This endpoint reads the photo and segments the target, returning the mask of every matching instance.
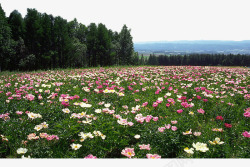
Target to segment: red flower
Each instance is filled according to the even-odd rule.
[[[230,124],[226,123],[224,124],[226,128],[231,128],[233,126]]]
[[[219,120],[223,120],[223,117],[221,116],[217,116],[216,119]]]

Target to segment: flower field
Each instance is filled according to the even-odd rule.
[[[145,158],[155,159],[160,158],[249,158],[250,134],[249,118],[250,114],[250,69],[244,68],[214,67],[182,66],[152,67],[99,68],[67,70],[0,74],[0,158],[7,158]]]

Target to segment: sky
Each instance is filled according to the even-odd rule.
[[[157,41],[191,40],[234,40],[238,41],[243,40],[250,40],[250,12],[249,8],[250,4],[250,0],[1,0],[0,3],[7,17],[15,9],[19,11],[24,18],[27,12],[27,8],[35,8],[41,13],[51,14],[54,16],[59,16],[70,21],[76,18],[78,22],[88,26],[91,23],[104,23],[108,29],[112,29],[114,31],[120,32],[125,23],[130,30],[134,42]]]

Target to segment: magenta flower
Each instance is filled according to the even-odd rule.
[[[122,150],[121,154],[129,158],[132,158],[130,157],[135,156],[134,148],[126,148]]]
[[[250,117],[250,108],[248,108],[244,110],[245,112],[243,115],[246,117]]]
[[[250,112],[245,112],[243,115],[246,117],[250,117]]]
[[[243,136],[249,138],[250,138],[250,132],[245,131],[245,132],[242,133]]]
[[[184,110],[181,109],[177,110],[177,113],[182,113],[183,111]]]
[[[231,128],[233,126],[230,124],[226,123],[224,124],[226,128]]]
[[[221,116],[217,116],[216,119],[219,120],[223,120],[223,117]]]
[[[157,107],[158,105],[157,101],[156,103],[155,101],[153,104],[153,107]]]
[[[147,158],[150,159],[160,159],[162,157],[157,154],[146,154]]]
[[[92,154],[87,155],[89,156],[84,157],[84,159],[97,159],[97,157],[92,155]]]

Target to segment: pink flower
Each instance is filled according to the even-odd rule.
[[[167,125],[165,125],[166,130],[167,129],[170,129],[171,127],[171,125],[169,124]]]
[[[146,115],[148,116],[143,118],[145,118],[146,122],[150,122],[150,120],[154,117],[151,115]]]
[[[85,102],[89,101],[85,98],[85,99],[82,100]]]
[[[42,138],[45,138],[49,135],[46,133],[41,133],[38,135]]]
[[[157,154],[152,154],[154,155],[150,154],[146,154],[147,158],[150,159],[160,159],[162,157]]]
[[[207,99],[203,99],[204,102],[207,102],[209,100]]]
[[[153,117],[153,120],[156,121],[158,120],[158,117]]]
[[[132,158],[130,157],[135,156],[134,148],[126,148],[122,150],[121,154],[129,158]]]
[[[182,113],[183,111],[184,110],[181,109],[177,110],[177,113]]]
[[[246,117],[250,117],[250,108],[246,108],[248,109],[244,109],[245,113],[243,115]]]
[[[143,103],[142,107],[144,107],[148,105],[148,102],[144,102],[146,103]]]
[[[167,102],[166,107],[169,107],[170,105],[170,103],[168,103]]]
[[[164,132],[165,128],[166,127],[159,127],[158,130],[160,132]]]
[[[143,144],[144,145],[139,145],[141,151],[143,149],[149,150],[152,148],[150,148],[150,144],[147,145]]]
[[[126,123],[130,126],[134,126],[132,125],[135,123],[131,122]]]
[[[153,104],[153,107],[157,107],[158,105],[157,101],[156,103],[155,101]]]
[[[170,98],[166,100],[170,103],[174,103],[173,104],[175,103],[174,99]]]
[[[246,117],[250,117],[250,112],[245,112],[243,115]]]
[[[61,104],[65,107],[71,106],[68,104],[70,103],[68,103],[64,101],[62,101]]]
[[[175,120],[176,121],[171,121],[172,124],[177,124],[179,122]]]
[[[250,138],[250,132],[245,131],[245,132],[242,133],[243,136],[249,138]]]
[[[201,132],[194,132],[193,135],[196,136],[200,136],[201,134]]]
[[[219,120],[223,120],[223,117],[221,116],[217,116],[216,119]]]
[[[21,111],[16,111],[16,114],[21,115],[22,115],[23,112]]]
[[[173,126],[171,127],[172,131],[176,131],[177,129],[177,127],[175,126]]]
[[[204,114],[206,112],[202,109],[197,109],[198,112],[202,114]]]
[[[97,159],[97,157],[92,155],[93,154],[90,154],[83,159]]]
[[[224,124],[226,128],[231,128],[233,126],[230,124],[226,123]]]

